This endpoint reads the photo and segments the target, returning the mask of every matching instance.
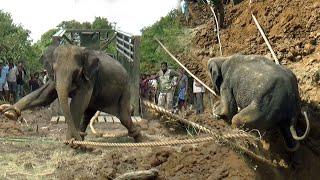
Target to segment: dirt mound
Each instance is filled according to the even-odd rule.
[[[294,156],[280,149],[284,144],[279,136],[275,135],[269,139],[265,137],[271,144],[271,152],[278,155],[290,164],[290,169],[284,173],[276,172],[274,178],[281,174],[282,178],[294,177],[307,178],[315,177],[319,163],[314,163],[314,166],[305,171],[300,172],[296,172],[295,168],[306,165],[315,159],[319,159],[320,145],[320,86],[318,78],[318,72],[320,68],[320,7],[320,2],[316,0],[309,0],[303,1],[295,0],[291,1],[287,0],[279,0],[269,1],[257,2],[252,5],[252,11],[256,16],[260,24],[264,30],[279,60],[296,74],[299,82],[300,95],[303,102],[303,109],[308,112],[311,123],[311,131],[308,139],[302,142],[302,147]],[[248,2],[245,1],[235,6],[230,5],[226,6],[226,20],[227,28],[221,30],[221,38],[223,54],[225,56],[231,55],[236,53],[249,54],[259,54],[271,57],[268,49],[262,37],[253,21],[252,17],[248,8]],[[197,20],[197,17],[207,18],[206,22],[194,28],[193,27],[190,39],[191,43],[191,51],[184,55],[182,61],[190,66],[192,71],[211,84],[206,72],[201,72],[201,68],[205,70],[206,63],[208,59],[219,55],[219,48],[214,23],[211,16],[207,16],[209,12],[202,7],[194,6],[193,11],[204,15],[198,15],[193,19]],[[212,125],[217,124],[209,121],[203,123]],[[217,125],[220,128],[224,126]]]

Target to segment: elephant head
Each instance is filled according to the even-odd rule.
[[[53,61],[54,61],[53,57],[53,53],[58,46],[54,45],[52,45],[48,47],[43,53],[40,58],[40,62],[43,64],[44,68],[45,69],[47,70],[49,77],[49,78],[53,80],[53,74],[54,76],[53,67]]]
[[[207,65],[213,85],[214,90],[219,96],[220,94],[220,87],[223,81],[223,79],[221,69],[223,63],[225,59],[226,58],[212,58],[208,61]]]
[[[53,66],[55,85],[57,92],[60,104],[66,118],[66,119],[76,121],[76,120],[72,118],[70,107],[68,104],[68,99],[69,95],[76,91],[79,91],[80,88],[86,88],[86,92],[88,92],[88,96],[92,97],[91,96],[93,88],[94,80],[96,76],[99,66],[99,59],[94,51],[79,47],[75,46],[60,46],[55,49],[53,55]],[[71,137],[78,138],[74,134],[77,130],[72,128],[75,128],[73,122],[68,122],[68,125],[72,133]]]

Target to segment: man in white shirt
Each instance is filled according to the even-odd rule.
[[[17,95],[17,79],[18,71],[17,67],[12,63],[14,62],[9,62],[9,72],[7,78],[7,80],[9,88],[10,96],[12,96],[14,99],[14,101],[15,103],[18,98]]]
[[[186,0],[182,0],[180,3],[181,10],[184,15],[185,15],[186,20],[187,24],[189,20],[189,15],[188,2]]]
[[[200,114],[204,112],[203,101],[203,95],[205,91],[204,87],[197,81],[194,78],[193,85],[194,101],[194,102],[196,109],[196,114]]]

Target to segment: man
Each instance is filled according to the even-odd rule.
[[[37,79],[40,87],[43,85],[44,85],[44,78],[45,74],[44,71],[40,71],[40,73],[39,71],[35,78]]]
[[[161,65],[161,69],[158,73],[156,77],[159,81],[159,91],[160,93],[158,99],[158,105],[164,107],[169,110],[172,111],[173,109],[173,100],[174,88],[172,82],[173,77],[175,76],[179,76],[179,73],[171,69],[168,69],[168,67],[167,62],[162,62]]]
[[[8,101],[9,99],[9,90],[7,81],[7,77],[9,70],[9,68],[6,64],[5,66],[2,60],[0,60],[0,73],[1,71],[0,78],[0,86],[1,100]]]
[[[203,101],[203,93],[205,92],[204,88],[199,82],[194,79],[193,84],[194,101],[194,102],[196,109],[196,114],[200,114],[204,112]]]
[[[24,81],[26,74],[26,72],[24,66],[22,62],[19,62],[18,64],[18,68],[17,83],[17,100],[18,100],[22,97],[24,96],[24,89],[23,87],[25,82]]]
[[[186,19],[187,24],[189,21],[189,13],[188,2],[186,0],[182,0],[180,4],[181,10],[184,15]]]
[[[7,79],[9,88],[10,98],[12,95],[13,99],[13,102],[16,102],[18,98],[17,95],[17,80],[18,70],[17,68],[12,61],[12,59],[9,63],[9,71]]]
[[[45,84],[49,81],[49,77],[47,72],[48,71],[44,69],[43,72],[43,76],[44,74],[43,79],[43,84]]]
[[[157,101],[156,99],[157,95],[158,84],[156,79],[152,79],[147,83],[149,83],[150,91],[149,97],[149,101],[153,102],[155,105]],[[155,75],[154,73],[153,75]]]
[[[185,73],[185,72],[182,68],[179,70],[180,74],[178,82],[179,86],[178,84],[178,107],[179,111],[182,111],[182,107],[183,108],[184,108],[183,110],[186,110],[187,106],[186,102],[186,98],[188,87],[188,78]]]
[[[212,4],[214,6],[214,10],[217,16],[219,26],[221,29],[224,28],[224,9],[222,0],[208,0],[209,4]]]
[[[30,93],[36,90],[40,87],[38,79],[36,79],[36,74],[37,73],[33,74],[30,75],[30,79],[28,83],[29,85]]]

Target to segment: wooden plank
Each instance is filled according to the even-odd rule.
[[[58,124],[59,120],[59,116],[53,116],[50,121],[53,122],[57,122]]]
[[[106,123],[104,122],[111,123],[121,123],[121,122],[117,117],[109,115],[105,116],[98,116],[98,122],[101,123]],[[53,116],[50,121],[53,122],[65,122],[65,120],[64,116]],[[142,118],[138,116],[132,116],[132,120],[134,123],[138,123],[142,121]]]

